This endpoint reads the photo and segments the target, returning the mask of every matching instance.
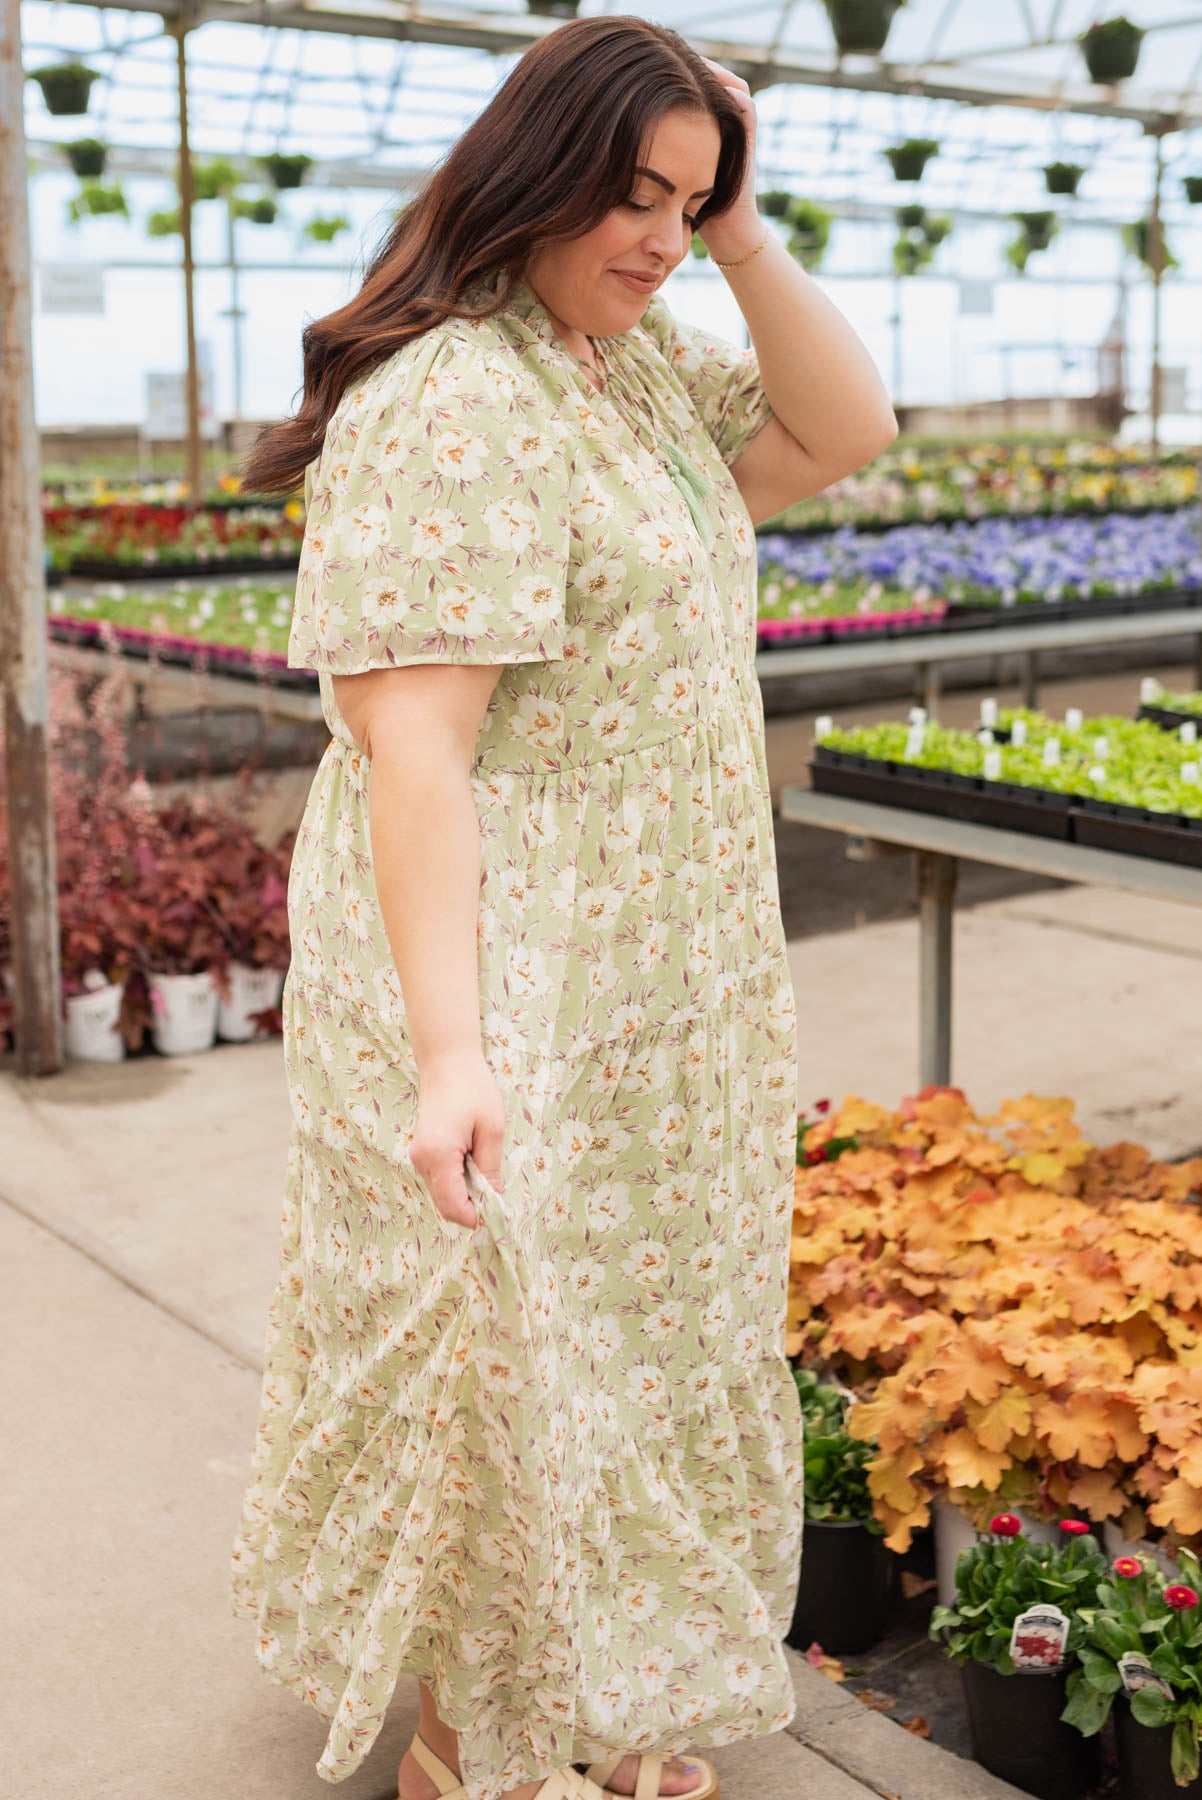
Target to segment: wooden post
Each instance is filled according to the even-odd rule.
[[[190,508],[198,507],[203,497],[203,466],[199,424],[199,388],[196,350],[192,221],[194,190],[188,126],[187,81],[185,41],[192,10],[185,0],[173,25],[167,26],[177,37],[177,74],[179,129],[179,181],[186,329],[186,350],[187,476]]]
[[[48,665],[39,440],[34,405],[26,146],[23,119],[24,77],[21,51],[20,0],[0,0],[0,679],[2,683],[14,975],[16,1063],[21,1075],[48,1075],[62,1068],[64,1054],[57,902],[57,865],[49,765]]]
[[[1152,451],[1158,454],[1160,445],[1161,389],[1161,282],[1163,274],[1161,203],[1163,168],[1163,133],[1157,130],[1155,137],[1155,176],[1148,236],[1148,255],[1153,278],[1152,355],[1150,386],[1150,422]]]

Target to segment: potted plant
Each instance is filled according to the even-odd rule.
[[[1049,194],[1062,195],[1076,195],[1079,183],[1085,171],[1084,167],[1071,162],[1053,161],[1043,167],[1046,188]]]
[[[231,196],[241,183],[242,178],[238,170],[227,158],[218,157],[207,163],[195,163],[192,170],[193,186],[193,200],[198,203]],[[177,168],[177,186],[179,181],[179,174]]]
[[[77,115],[88,112],[91,84],[100,77],[99,73],[75,59],[28,72],[29,78],[39,83],[48,112],[57,116]]]
[[[921,229],[925,224],[927,217],[927,208],[922,203],[910,203],[896,209],[895,216],[898,224],[903,230],[912,231]]]
[[[1183,185],[1188,203],[1192,205],[1202,204],[1202,175],[1188,175],[1183,178]]]
[[[349,221],[345,215],[322,216],[318,215],[310,218],[302,227],[302,234],[319,243],[329,243],[343,231],[349,229]]]
[[[769,190],[757,196],[758,208],[765,217],[782,219],[786,216],[792,197],[791,193],[785,190]]]
[[[79,191],[68,204],[67,217],[70,222],[77,223],[85,216],[98,216],[114,214],[129,218],[129,210],[121,184],[116,182],[106,186],[98,181],[86,180],[81,183]]]
[[[1049,247],[1058,229],[1058,221],[1055,212],[1045,211],[1016,212],[1011,215],[1020,226],[1031,250],[1041,250]]]
[[[819,203],[801,198],[792,198],[785,215],[791,229],[786,248],[807,270],[814,271],[821,265],[829,240],[834,215]]]
[[[293,154],[271,153],[255,159],[264,170],[277,190],[300,188],[313,159],[302,153]]]
[[[1098,84],[1107,84],[1128,78],[1134,74],[1138,63],[1144,31],[1121,15],[1093,24],[1079,37],[1078,41],[1092,81]]]
[[[527,0],[527,11],[540,16],[547,16],[563,18],[573,18],[577,16],[579,0]]]
[[[884,150],[883,154],[889,159],[895,179],[900,182],[916,182],[921,179],[927,162],[938,154],[939,146],[937,140],[921,139],[910,139]]]
[[[103,174],[107,159],[107,145],[98,139],[85,137],[66,143],[62,146],[73,172],[81,178],[98,178]]]
[[[1097,1748],[1062,1718],[1070,1673],[1077,1665],[1084,1636],[1083,1611],[1095,1605],[1107,1565],[1099,1545],[1084,1521],[1063,1520],[1059,1544],[1032,1543],[1022,1535],[1018,1518],[1004,1512],[991,1520],[991,1534],[961,1555],[956,1572],[955,1603],[935,1606],[929,1632],[960,1667],[975,1759],[992,1773],[1045,1800],[1077,1800],[1097,1779]]]
[[[259,225],[272,225],[276,220],[279,212],[278,203],[269,195],[264,194],[254,198],[239,198],[234,200],[234,217],[247,219]]]
[[[147,217],[146,226],[147,235],[154,237],[163,237],[181,232],[181,210],[178,206],[170,209],[152,211]]]
[[[884,48],[896,13],[905,0],[823,0],[839,53],[879,54]]]
[[[140,958],[154,1010],[151,1034],[155,1049],[166,1055],[190,1054],[214,1046],[220,994],[213,969],[225,954],[222,934],[210,896],[212,878],[210,862],[221,835],[219,826],[193,801],[181,797],[151,819],[148,815],[135,849],[136,885],[128,903],[141,921]]]
[[[884,1543],[867,1482],[867,1466],[876,1450],[875,1445],[852,1438],[846,1428],[847,1411],[855,1396],[835,1385],[821,1383],[812,1371],[797,1367],[793,1370],[801,1401],[805,1437],[804,1454],[805,1528],[800,1580],[788,1642],[801,1650],[816,1641],[830,1654],[862,1653],[884,1635],[890,1599],[893,1558]]]
[[[1180,267],[1179,261],[1173,254],[1165,238],[1163,220],[1161,224],[1159,254],[1154,260],[1151,253],[1151,220],[1147,217],[1122,226],[1122,239],[1125,247],[1155,275],[1162,275],[1172,269]]]
[[[1113,1562],[1111,1578],[1100,1584],[1094,1604],[1085,1614],[1080,1666],[1070,1677],[1064,1718],[1088,1738],[1096,1736],[1113,1707],[1119,1756],[1120,1788],[1125,1800],[1196,1800],[1202,1793],[1199,1771],[1199,1739],[1202,1734],[1202,1637],[1202,1565],[1188,1550],[1180,1552],[1181,1581],[1171,1581],[1150,1559],[1123,1556]]]
[[[224,945],[213,965],[219,996],[217,1034],[225,1041],[244,1041],[282,1029],[279,1002],[290,955],[287,891],[290,852],[283,844],[271,852],[260,845],[249,830],[229,821],[224,839],[208,860],[208,892]]]

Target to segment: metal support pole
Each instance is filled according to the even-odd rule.
[[[203,469],[199,422],[199,387],[196,348],[192,215],[194,188],[189,138],[185,41],[190,22],[189,0],[181,0],[180,11],[173,24],[165,26],[176,35],[179,136],[179,181],[185,309],[186,348],[187,479],[189,487],[188,506],[199,506],[203,497]]]
[[[921,662],[917,669],[916,699],[918,704],[924,707],[929,720],[936,720],[940,700],[942,672],[939,662]]]
[[[1148,253],[1153,283],[1152,334],[1152,362],[1150,384],[1150,434],[1153,453],[1158,455],[1160,446],[1161,388],[1161,284],[1163,273],[1161,198],[1163,171],[1163,134],[1158,130],[1155,137],[1155,177],[1148,236]]]
[[[951,1052],[954,900],[959,859],[941,852],[918,851],[914,854],[919,915],[919,999],[920,1021],[919,1067],[920,1086],[948,1086],[951,1078]]]
[[[57,862],[49,750],[49,694],[39,442],[34,403],[26,144],[23,117],[24,91],[19,0],[0,0],[0,548],[0,681],[2,685],[13,962],[16,1065],[21,1075],[44,1076],[62,1068],[64,1053],[57,898]]]
[[[1202,691],[1202,634],[1195,639],[1195,688]]]
[[[1024,653],[1022,658],[1023,676],[1024,706],[1031,710],[1037,710],[1039,702],[1038,652],[1033,649]]]

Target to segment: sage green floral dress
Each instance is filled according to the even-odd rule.
[[[343,396],[305,483],[308,509],[289,650],[290,665],[317,669],[330,733],[296,840],[289,885],[292,957],[284,994],[284,1048],[292,1114],[278,1286],[270,1307],[260,1419],[232,1566],[232,1610],[256,1623],[259,1664],[331,1723],[316,1773],[333,1784],[354,1772],[375,1741],[399,1675],[421,1678],[459,1738],[461,1770],[472,1800],[615,1751],[700,1749],[783,1729],[795,1712],[784,1648],[799,1574],[803,1513],[800,1402],[783,1350],[796,1130],[796,1019],[782,927],[755,651],[756,550],[752,525],[729,468],[770,413],[754,355],[682,325],[654,295],[636,327],[601,341],[618,401],[645,407],[678,454],[666,468],[564,347],[530,287],[485,322],[450,321],[404,346]],[[484,1054],[507,1100],[501,1192],[485,1183],[475,1231],[442,1220],[409,1157],[419,1087],[403,1001],[373,882],[368,809],[370,770],[332,700],[331,674],[434,662],[506,664],[479,735],[470,778],[482,839],[478,948]]]

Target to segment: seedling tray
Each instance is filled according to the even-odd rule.
[[[1177,732],[1181,724],[1193,722],[1197,726],[1202,737],[1202,713],[1181,711],[1141,703],[1137,715],[1137,719],[1151,722],[1166,730]]]
[[[1074,834],[1077,842],[1101,849],[1202,868],[1202,820],[1182,815],[1158,814],[1139,808],[1082,797],[1074,805]]]
[[[1004,626],[1021,620],[1051,622],[1086,617],[1109,617],[1186,608],[1202,607],[1202,588],[1156,590],[1148,593],[1053,602],[1025,601],[1010,605],[961,602],[950,602],[945,623],[950,628]]]
[[[760,647],[764,649],[807,643],[814,644],[851,641],[865,641],[933,633],[942,629],[944,617],[943,610],[924,612],[917,609],[906,609],[891,613],[834,616],[805,619],[767,618],[756,622]]]
[[[834,750],[820,744],[815,747],[810,769],[814,789],[883,805],[910,809],[981,825],[1066,841],[1071,837],[1071,799],[1069,795],[937,770],[929,770]]]
[[[211,672],[274,686],[312,688],[317,679],[313,671],[288,667],[285,655],[271,651],[252,661],[250,653],[240,646],[182,638],[175,633],[168,642],[151,630],[109,623],[124,656],[148,661],[153,651],[157,661],[170,665],[191,667],[202,658]],[[52,640],[92,647],[103,647],[101,622],[72,616],[50,614],[47,623]]]

